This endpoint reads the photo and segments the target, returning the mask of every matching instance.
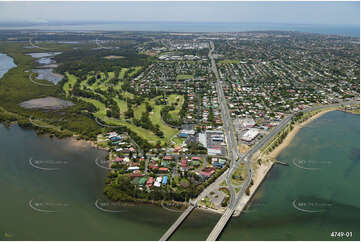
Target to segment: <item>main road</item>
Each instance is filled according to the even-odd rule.
[[[294,114],[288,116],[280,122],[278,126],[273,129],[247,152],[243,155],[240,155],[234,135],[235,134],[233,124],[229,114],[227,103],[225,99],[221,81],[220,81],[214,58],[213,56],[214,46],[213,42],[210,42],[210,49],[209,56],[212,66],[212,70],[216,78],[216,84],[218,99],[221,108],[221,112],[223,120],[223,127],[226,138],[229,155],[230,159],[231,159],[230,168],[225,172],[213,183],[208,186],[197,198],[190,202],[189,208],[185,210],[179,218],[175,221],[161,238],[162,241],[167,240],[175,231],[197,205],[197,203],[211,191],[218,188],[223,180],[225,179],[230,190],[231,196],[230,204],[207,238],[208,241],[214,241],[216,240],[228,221],[232,216],[237,205],[247,189],[250,185],[253,172],[250,162],[253,155],[284,128],[291,121]],[[231,175],[234,171],[241,163],[245,164],[248,171],[247,176],[237,196],[233,185],[230,179]],[[344,104],[350,104],[359,103],[359,101],[352,101],[354,100],[345,102],[309,108],[300,112],[305,112],[314,111],[320,109],[335,107]]]
[[[296,114],[291,114],[281,121],[277,127],[276,127],[242,156],[239,153],[237,147],[237,143],[234,138],[235,131],[234,133],[232,121],[230,118],[226,100],[225,100],[216,65],[212,54],[214,50],[214,43],[210,42],[211,49],[208,57],[211,59],[212,69],[216,77],[216,84],[219,102],[221,106],[224,130],[227,138],[227,144],[230,152],[231,164],[226,176],[226,180],[231,192],[231,201],[226,211],[219,220],[209,235],[206,241],[214,241],[216,240],[228,221],[232,216],[237,205],[247,189],[250,185],[253,172],[251,165],[251,159],[254,154],[268,142],[273,138],[283,129],[287,126],[294,116]],[[237,196],[235,194],[234,188],[230,180],[231,175],[234,171],[241,163],[245,164],[248,171],[247,176]],[[354,104],[360,102],[352,100],[341,103],[312,107],[299,112],[308,112],[322,109],[335,107],[344,104]]]

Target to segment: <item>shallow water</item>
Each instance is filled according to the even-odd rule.
[[[61,79],[62,81],[62,77],[58,74],[53,73],[53,69],[32,69],[32,72],[37,73],[38,75],[36,78],[36,79],[41,80],[47,80],[55,84],[57,84]]]
[[[44,53],[31,53],[27,54],[34,58],[41,58],[48,57],[52,57],[56,55],[61,54],[61,52],[46,52]]]
[[[0,78],[2,78],[11,68],[16,67],[16,63],[15,65],[13,58],[6,55],[7,54],[0,53]]]

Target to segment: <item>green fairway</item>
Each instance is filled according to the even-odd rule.
[[[66,73],[66,75],[68,79],[68,81],[63,85],[63,89],[65,92],[67,97],[68,95],[69,97],[69,91],[75,84],[77,80],[77,78],[75,76],[68,73]]]
[[[173,94],[169,96],[168,100],[169,104],[171,104],[177,102],[177,97],[179,97],[179,100],[177,105],[175,109],[175,110],[169,112],[169,114],[173,120],[178,120],[179,118],[179,113],[182,108],[182,106],[184,102],[184,97],[181,95],[180,95]]]
[[[119,77],[121,80],[124,79],[125,73],[128,72],[129,69],[127,68],[122,68],[119,74]]]
[[[143,103],[139,105],[134,109],[134,116],[136,119],[140,119],[142,114],[142,113],[146,111],[146,107],[145,103]]]
[[[120,110],[121,114],[127,111],[127,105],[126,101],[120,100],[118,98],[114,98],[114,99],[117,103]]]
[[[137,66],[133,68],[132,69],[132,70],[129,74],[130,77],[132,77],[138,74],[142,69],[142,67],[141,66]]]
[[[162,120],[160,112],[163,106],[164,105],[155,105],[153,108],[153,109],[149,116],[151,121],[154,125],[158,124],[160,126],[160,130],[164,133],[164,137],[168,140],[169,139],[173,136],[178,133],[178,130],[170,127]]]

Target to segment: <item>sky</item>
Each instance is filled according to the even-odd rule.
[[[94,22],[101,21],[117,22],[126,21],[159,21],[192,22],[231,22],[254,23],[278,23],[301,24],[335,24],[346,25],[350,24],[359,25],[360,21],[360,2],[354,2],[248,2],[163,2],[73,2],[69,1],[65,2],[20,2],[14,1],[8,2],[0,1],[0,22],[29,22],[44,23],[58,21],[64,21],[68,22],[77,21],[90,21]]]

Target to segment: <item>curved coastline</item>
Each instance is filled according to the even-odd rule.
[[[265,180],[265,179],[271,170],[275,162],[271,161],[261,165],[255,172],[253,178],[253,185],[248,188],[250,192],[249,196],[243,196],[240,200],[237,206],[234,216],[239,216],[243,211],[250,203],[255,194],[260,186]],[[326,109],[321,111],[310,117],[302,123],[295,124],[293,128],[287,135],[285,139],[283,139],[282,143],[273,150],[265,156],[275,160],[281,152],[284,149],[290,144],[300,129],[304,127],[310,123],[314,120],[329,112],[338,110],[338,108],[332,108]],[[256,153],[252,158],[252,160],[259,158],[259,154]]]
[[[327,109],[320,112],[312,116],[303,122],[298,124],[294,125],[293,129],[288,133],[286,137],[282,142],[280,145],[279,145],[267,155],[271,158],[272,158],[276,159],[283,149],[285,149],[292,141],[296,135],[300,130],[302,128],[309,124],[314,120],[329,112],[338,110],[336,109],[338,108],[334,108],[330,109]]]

